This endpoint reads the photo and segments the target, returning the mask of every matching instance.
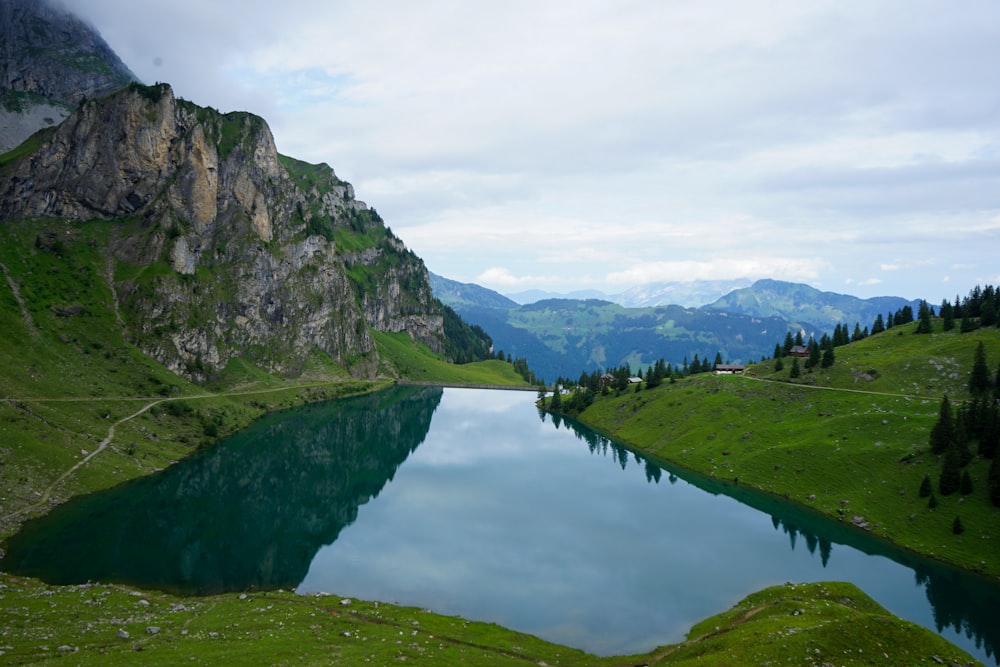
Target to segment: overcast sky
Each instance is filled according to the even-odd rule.
[[[941,301],[980,284],[1000,284],[1000,1],[845,0],[453,1],[389,0],[74,0],[67,4],[92,23],[142,81],[168,81],[180,97],[225,111],[249,110],[267,119],[281,152],[307,161],[329,163],[436,274],[510,293],[534,287],[561,292],[594,287],[612,293],[643,283],[670,280],[773,277],[864,297],[884,294]]]

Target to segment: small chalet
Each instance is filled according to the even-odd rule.
[[[808,347],[801,345],[795,345],[790,349],[789,355],[793,357],[806,358],[810,357],[810,352]]]
[[[745,366],[741,364],[717,364],[715,368],[715,374],[734,374],[741,373],[745,370]]]

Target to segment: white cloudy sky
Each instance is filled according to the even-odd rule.
[[[282,153],[331,165],[435,273],[509,293],[534,288],[562,291],[595,287],[613,293],[647,281],[774,277],[861,296],[888,294],[939,301],[983,283],[1000,284],[1000,3],[995,0],[606,0],[476,2],[471,0],[73,0],[66,4],[93,23],[141,80],[170,82],[179,96],[225,111],[250,110],[267,118]]]

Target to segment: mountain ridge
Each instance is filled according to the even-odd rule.
[[[71,13],[44,0],[0,0],[0,153],[6,152],[21,143],[37,130],[59,124],[83,99],[107,95],[138,79],[103,39],[96,30]]]
[[[246,112],[225,114],[175,98],[169,85],[130,85],[117,93],[85,102],[58,127],[34,138],[34,145],[0,161],[0,220],[37,222],[36,252],[55,253],[75,238],[73,230],[51,220],[80,224],[93,220],[113,221],[104,249],[110,283],[129,339],[172,371],[203,381],[236,358],[245,358],[270,371],[295,375],[313,349],[319,350],[357,377],[372,377],[378,370],[378,355],[368,330],[406,332],[435,352],[446,353],[445,308],[433,297],[424,263],[409,250],[327,165],[311,165],[278,154],[265,120]],[[25,277],[12,269],[14,281]]]
[[[820,333],[832,331],[837,324],[848,325],[859,323],[863,327],[873,322],[878,315],[890,314],[908,305],[916,312],[920,301],[891,296],[884,296],[865,298],[829,291],[822,291],[806,284],[789,282],[772,279],[760,279],[748,287],[735,290],[704,306],[705,308],[762,317],[776,316],[784,318],[794,324],[807,323],[820,328]]]
[[[750,279],[733,279],[731,280],[711,280],[669,281],[649,283],[636,286],[619,293],[609,294],[597,289],[580,290],[564,293],[535,289],[504,295],[519,304],[524,305],[547,299],[600,299],[631,308],[677,305],[688,307],[695,307],[703,305],[726,294],[731,291],[750,284]]]
[[[898,297],[878,297],[867,299],[817,290],[808,285],[768,279],[759,280],[748,287],[737,289],[711,303],[694,307],[675,304],[640,308],[622,306],[611,299],[579,299],[551,297],[520,305],[496,292],[473,284],[462,284],[439,277],[432,283],[436,296],[466,320],[488,331],[499,351],[527,358],[536,374],[551,381],[556,377],[576,377],[581,373],[629,364],[634,368],[645,368],[661,358],[680,367],[685,362],[721,355],[725,362],[747,363],[772,354],[775,345],[789,332],[801,332],[818,340],[825,333],[831,333],[837,325],[869,327],[877,315],[889,314],[909,304],[915,310],[918,303]]]

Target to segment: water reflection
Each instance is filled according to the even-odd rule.
[[[282,587],[399,602],[503,625],[602,655],[639,653],[682,638],[693,623],[723,610],[751,592],[782,581],[851,580],[895,614],[945,631],[945,637],[982,657],[996,654],[998,636],[990,615],[1000,600],[998,585],[898,551],[861,532],[775,498],[659,464],[571,421],[539,422],[530,393],[398,388],[380,394],[308,407],[268,417],[241,434],[160,474],[90,497],[70,501],[11,539],[4,567],[59,583],[104,580],[189,593]]]
[[[44,517],[26,524],[21,532],[9,540],[2,566],[9,571],[36,577],[55,584],[114,581],[188,594],[204,594],[252,588],[292,588],[302,580],[318,547],[333,542],[343,528],[355,520],[359,506],[376,497],[410,453],[423,441],[442,395],[442,389],[410,387],[306,407],[265,417],[243,432],[158,474],[62,504]]]
[[[834,543],[851,547],[866,554],[886,557],[912,570],[915,578],[915,585],[924,587],[933,615],[934,625],[939,633],[963,636],[974,642],[975,649],[994,659],[1000,665],[1000,624],[997,619],[1000,584],[898,549],[859,530],[828,518],[810,510],[735,484],[705,477],[631,452],[635,459],[635,466],[642,471],[649,483],[660,483],[660,469],[667,470],[671,484],[679,478],[713,495],[724,494],[760,511],[770,514],[773,526],[787,535],[790,549],[794,552],[801,538],[810,554],[819,553],[823,569],[830,563]],[[625,469],[631,450],[571,419],[555,416],[553,422],[557,428],[564,426],[586,443],[591,453],[609,457]]]

